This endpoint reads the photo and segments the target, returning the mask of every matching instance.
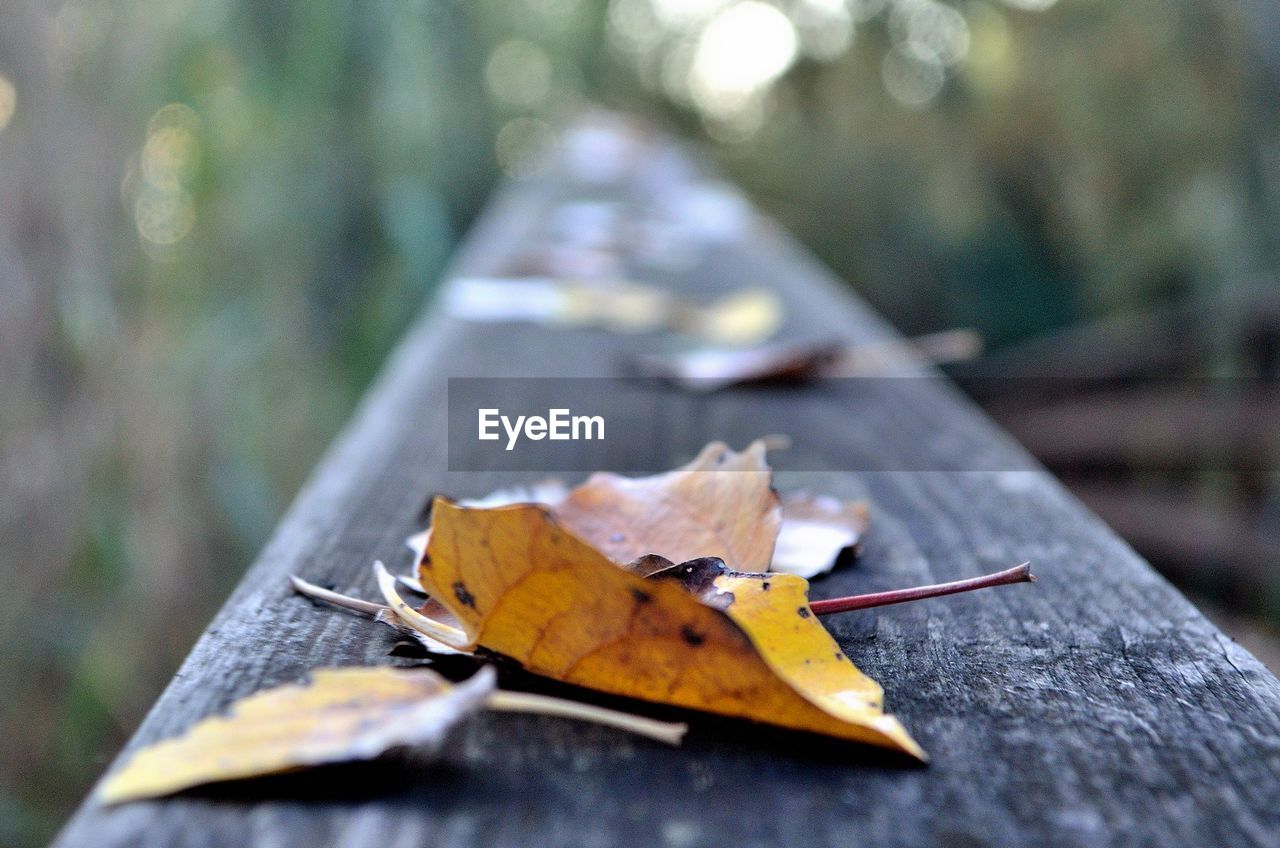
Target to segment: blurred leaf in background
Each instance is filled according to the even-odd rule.
[[[706,140],[731,175],[908,332],[969,323],[1003,344],[1086,318],[1176,298],[1242,300],[1274,266],[1277,198],[1275,92],[1230,1],[1076,0],[475,0],[409,0],[372,4],[319,0],[74,0],[60,4],[13,0],[0,30],[0,398],[0,644],[0,845],[37,845],[52,834],[133,727],[247,564],[427,293],[496,179],[528,173],[564,118],[591,102],[635,112]]]

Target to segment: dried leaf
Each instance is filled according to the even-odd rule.
[[[865,503],[842,501],[833,497],[803,493],[789,493],[781,498],[782,520],[771,564],[771,571],[795,574],[809,579],[832,570],[843,550],[857,548],[869,524],[869,511]]]
[[[692,462],[673,471],[640,479],[600,472],[572,490],[553,478],[529,487],[503,488],[481,498],[457,501],[462,506],[487,508],[517,503],[540,503],[550,508],[558,522],[623,566],[653,552],[675,562],[706,556],[720,557],[739,571],[794,573],[809,579],[831,570],[843,549],[856,548],[869,524],[866,504],[806,493],[791,493],[778,498],[772,487],[772,472],[765,461],[769,440],[758,440],[740,454],[719,443],[708,444]],[[429,530],[408,540],[419,560],[429,538]],[[414,578],[400,578],[417,591],[423,590]]]
[[[708,444],[692,462],[674,471],[643,478],[630,478],[610,473],[596,473],[552,507],[557,521],[617,563],[624,564],[651,552],[677,562],[704,556],[716,556],[740,571],[768,571],[783,515],[771,485],[772,473],[766,462],[767,442],[759,439],[739,454],[720,442]]]
[[[631,362],[633,371],[640,376],[660,379],[688,392],[699,394],[715,392],[736,385],[759,383],[779,383],[802,382],[820,377],[838,361],[845,351],[844,346],[836,344],[811,344],[780,343],[748,348],[703,348],[675,354],[647,354],[634,357]]]
[[[831,343],[781,343],[750,348],[704,348],[676,354],[651,354],[634,358],[631,365],[638,374],[663,380],[691,393],[708,393],[743,384],[784,382],[803,382],[823,378],[851,378],[881,376],[930,364],[940,364],[970,359],[982,352],[982,338],[972,330],[958,329],[905,340],[897,339],[854,346]]]
[[[495,670],[486,666],[465,682],[455,685],[428,669],[403,670],[381,667],[324,669],[313,672],[309,684],[291,684],[260,692],[238,701],[227,714],[204,719],[181,736],[142,749],[104,783],[97,794],[102,803],[111,804],[166,795],[200,785],[275,774],[321,764],[372,759],[393,748],[412,747],[434,753],[456,722],[483,708],[572,718],[610,726],[677,746],[688,728],[685,724],[664,722],[552,697],[495,689]]]
[[[681,331],[715,344],[742,345],[758,344],[774,336],[781,327],[784,316],[784,306],[776,294],[766,289],[747,289],[724,296],[705,308],[686,308],[675,323]]]
[[[565,279],[538,277],[459,278],[452,281],[444,293],[444,308],[452,317],[479,322],[527,321],[550,327],[600,327],[612,332],[627,334],[674,330],[713,344],[737,345],[758,344],[775,335],[783,320],[783,304],[776,294],[766,289],[742,289],[704,306],[678,298],[669,291],[649,284],[617,279]]]
[[[467,636],[459,648],[481,647],[517,660],[531,672],[596,690],[879,745],[923,758],[924,754],[896,720],[882,712],[882,689],[852,665],[808,608],[806,580],[794,576],[701,572],[711,586],[696,594],[677,581],[642,577],[619,566],[565,527],[542,506],[526,504],[487,509],[467,508],[437,497],[428,549],[417,574],[424,589],[451,610]],[[750,533],[743,533],[749,552],[760,554]],[[705,456],[729,456],[721,446]],[[737,538],[737,529],[730,520],[727,536]]]
[[[412,746],[435,750],[453,724],[484,706],[494,690],[495,674],[488,667],[456,687],[432,671],[421,669],[404,671],[387,668],[344,668],[316,670],[309,683],[288,685],[257,693],[237,702],[229,713],[204,719],[182,735],[139,751],[101,786],[98,797],[107,804],[170,794],[202,784],[273,774],[319,764],[371,759],[394,747]]]

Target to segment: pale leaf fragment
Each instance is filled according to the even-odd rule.
[[[106,805],[167,795],[201,785],[276,774],[323,764],[369,760],[393,749],[412,747],[429,754],[438,750],[451,728],[462,719],[482,709],[536,714],[580,720],[612,727],[678,746],[687,730],[686,724],[665,722],[539,694],[498,690],[494,668],[486,666],[461,684],[453,684],[431,670],[351,667],[316,670],[308,683],[286,685],[254,694],[235,703],[227,714],[204,719],[182,735],[141,749],[100,787],[96,796]]]
[[[774,572],[788,573],[811,579],[832,570],[843,550],[857,549],[869,524],[869,512],[865,503],[844,501],[828,496],[798,492],[782,495],[782,521],[770,568]]]
[[[228,714],[206,718],[180,736],[140,750],[101,786],[97,796],[106,805],[166,795],[204,784],[275,774],[313,765],[372,759],[390,749],[410,746],[435,751],[455,722],[483,707],[494,690],[496,675],[487,667],[456,687],[429,669],[401,671],[389,668],[338,668],[316,670],[309,683],[286,685],[249,696],[235,704]]]

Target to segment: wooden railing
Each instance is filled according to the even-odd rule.
[[[629,468],[665,468],[687,459],[687,445],[720,438],[738,446],[766,432],[789,434],[796,468],[783,482],[869,498],[874,522],[859,562],[814,585],[815,598],[960,578],[1032,559],[1037,585],[834,616],[827,623],[844,650],[885,687],[887,705],[933,756],[928,768],[907,768],[849,749],[708,721],[696,723],[683,748],[671,749],[553,719],[494,714],[469,719],[446,749],[442,763],[416,769],[380,763],[103,810],[89,799],[60,835],[60,846],[227,845],[371,846],[760,845],[1095,845],[1208,846],[1280,844],[1280,682],[1219,631],[954,389],[937,379],[903,383],[888,410],[884,391],[865,398],[831,385],[732,389],[693,399],[670,393],[645,422],[610,420],[607,455]],[[288,590],[288,573],[372,598],[371,560],[404,561],[403,538],[420,527],[423,500],[435,492],[475,496],[529,474],[485,470],[462,443],[446,444],[447,380],[451,377],[615,377],[626,355],[655,351],[662,336],[460,320],[430,303],[269,542],[140,728],[129,749],[171,735],[249,693],[331,664],[390,664],[391,631],[354,616],[320,610]],[[537,176],[503,189],[466,242],[448,278],[519,274],[541,263],[570,202],[602,203],[638,219],[682,192],[699,192],[721,217],[713,231],[695,233],[679,263],[620,247],[627,274],[700,303],[749,283],[776,291],[787,309],[781,337],[857,343],[894,338],[893,331],[797,244],[668,140],[603,125],[571,136],[566,153]]]

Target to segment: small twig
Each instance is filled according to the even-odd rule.
[[[908,339],[898,339],[846,348],[839,360],[825,376],[849,378],[878,376],[895,369],[931,364],[943,364],[968,360],[981,353],[983,346],[982,336],[970,329],[956,329]]]
[[[294,590],[302,595],[327,602],[331,604],[375,617],[391,612],[391,608],[385,605],[372,602],[344,595],[309,582],[295,575],[289,575],[289,580]]]
[[[687,724],[665,722],[582,703],[531,693],[497,690],[490,695],[487,707],[494,710],[529,713],[577,719],[620,729],[678,747],[688,729]]]
[[[1028,562],[1007,570],[979,577],[945,583],[906,589],[887,591],[812,602],[809,606],[814,615],[823,615],[882,606],[959,593],[1001,585],[1036,581]]]
[[[439,638],[433,633],[406,620],[406,616],[398,613],[390,606],[343,595],[316,585],[294,575],[289,575],[290,582],[295,591],[312,599],[321,600],[339,607],[370,616],[376,621],[387,625],[419,642],[428,652],[438,654],[471,654],[469,650],[462,649]],[[451,637],[462,632],[437,623],[438,628],[445,628]],[[432,621],[414,612],[424,621]],[[404,602],[400,601],[401,605],[411,610]]]

